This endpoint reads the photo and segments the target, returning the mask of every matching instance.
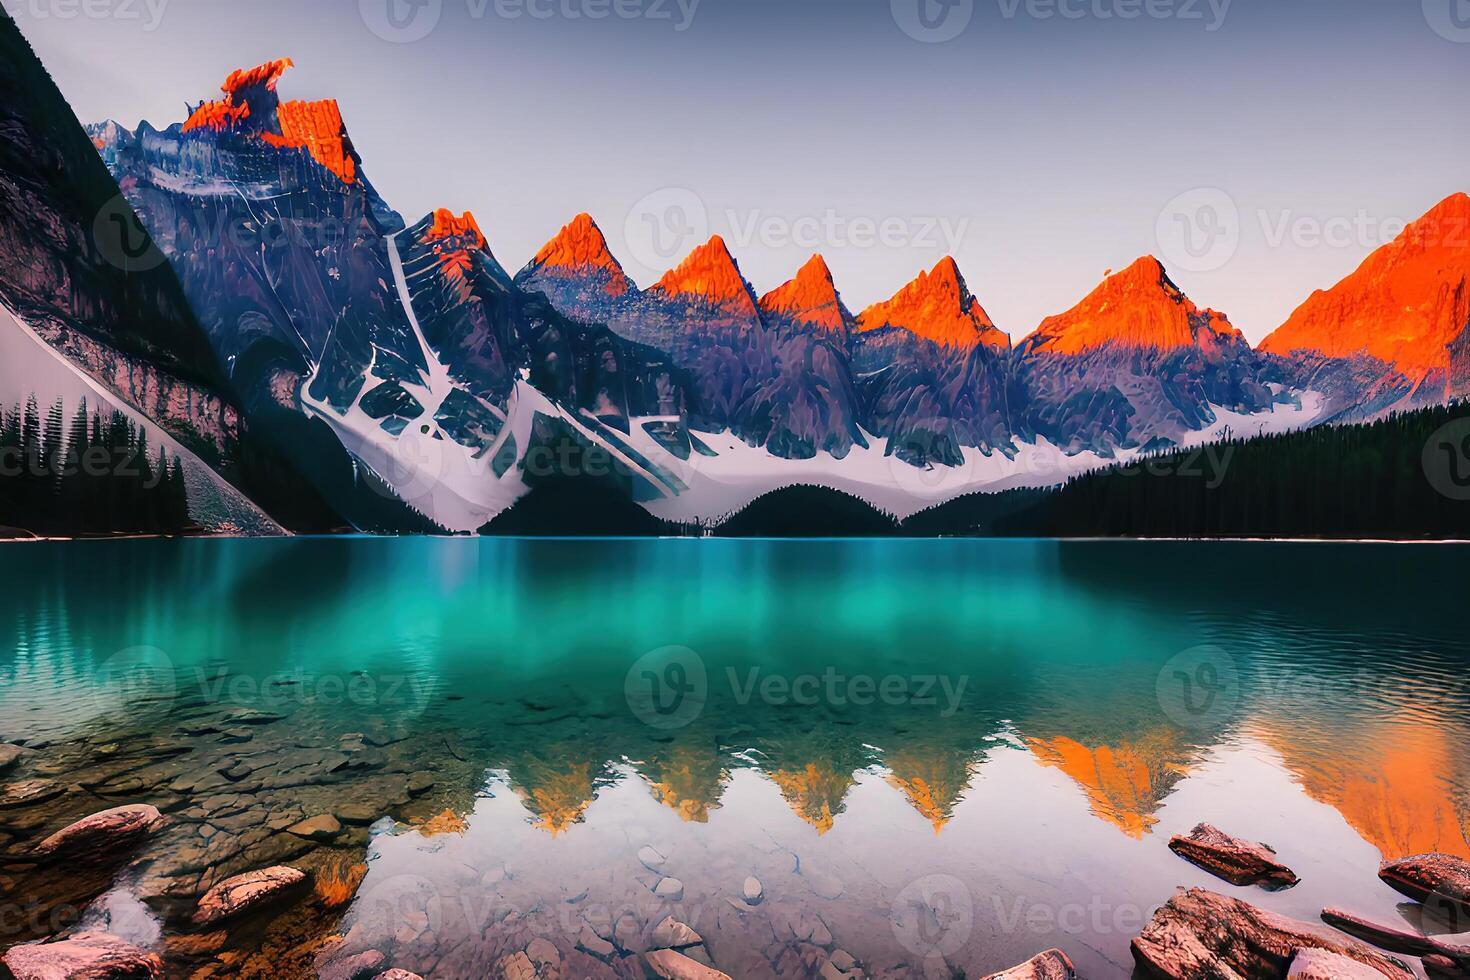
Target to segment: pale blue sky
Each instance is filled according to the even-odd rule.
[[[501,260],[514,271],[576,211],[591,211],[636,279],[646,285],[703,231],[724,233],[758,290],[779,286],[815,247],[826,254],[852,307],[882,299],[953,248],[974,290],[1001,326],[1018,338],[1141,254],[1158,253],[1195,301],[1224,310],[1254,340],[1276,326],[1314,289],[1332,284],[1400,226],[1455,190],[1470,190],[1470,133],[1463,104],[1470,80],[1468,0],[1161,0],[947,0],[750,0],[492,0],[339,0],[3,0],[84,120],[178,122],[189,103],[211,96],[229,69],[289,55],[299,66],[281,85],[286,98],[338,98],[370,179],[410,221],[437,206],[474,210]],[[413,41],[396,43],[386,12],[391,2]],[[1194,224],[1194,251],[1182,248],[1182,221]]]

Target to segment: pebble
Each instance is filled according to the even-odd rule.
[[[302,821],[287,828],[288,832],[297,836],[313,840],[326,841],[336,838],[342,831],[342,826],[335,817],[328,814],[323,814]]]
[[[743,889],[743,895],[746,902],[752,906],[760,904],[764,898],[763,886],[759,880],[753,876],[745,878]]]

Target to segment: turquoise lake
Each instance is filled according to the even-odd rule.
[[[1446,933],[1375,878],[1379,861],[1434,850],[1470,857],[1470,660],[1463,547],[1441,546],[944,541],[814,542],[307,539],[10,545],[0,580],[0,738],[29,748],[24,776],[53,783],[58,795],[0,812],[0,848],[111,804],[154,802],[171,822],[98,901],[77,899],[74,912],[155,945],[183,976],[200,955],[166,939],[194,897],[223,873],[293,860],[317,873],[317,905],[220,940],[241,952],[239,974],[289,976],[358,955],[428,976],[489,976],[502,958],[544,939],[567,976],[627,976],[623,959],[669,914],[701,934],[701,953],[731,977],[811,975],[850,958],[865,976],[981,976],[1059,946],[1089,979],[1130,976],[1129,941],[1178,886],[1205,886],[1310,921],[1327,905]],[[1167,840],[1203,822],[1272,847],[1304,880],[1288,892],[1234,888],[1172,855]],[[0,944],[35,938],[58,913],[22,877],[0,881],[24,897]],[[305,841],[288,824],[333,814],[340,829]]]

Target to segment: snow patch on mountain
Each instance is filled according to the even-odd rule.
[[[677,522],[716,522],[733,515],[769,492],[797,485],[820,486],[857,496],[876,508],[902,520],[957,497],[979,492],[994,493],[1020,488],[1054,486],[1093,470],[1133,462],[1143,455],[1139,450],[1118,451],[1111,460],[1091,451],[1068,455],[1042,437],[1033,442],[1012,441],[1012,455],[966,448],[962,465],[919,468],[887,454],[886,440],[868,434],[869,447],[855,447],[842,461],[824,453],[807,460],[780,459],[750,446],[728,432],[715,435],[697,434],[702,443],[718,455],[694,455],[683,467],[688,493],[643,505],[656,517]],[[1216,421],[1208,428],[1193,432],[1179,442],[1182,448],[1192,448],[1226,439],[1283,433],[1308,427],[1321,417],[1326,399],[1317,392],[1302,393],[1299,404],[1280,404],[1263,413],[1245,414],[1215,406]],[[659,450],[652,439],[635,429],[634,446],[657,459]]]

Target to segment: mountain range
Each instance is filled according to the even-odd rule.
[[[577,215],[514,276],[499,262],[475,216],[441,210],[409,224],[376,192],[335,101],[284,101],[277,92],[290,60],[230,73],[217,97],[201,100],[165,129],[98,124],[49,141],[86,193],[83,203],[47,219],[64,234],[84,239],[112,190],[161,257],[146,274],[101,269],[117,282],[109,305],[73,304],[64,317],[37,305],[102,266],[82,248],[0,272],[0,300],[89,374],[118,374],[116,356],[198,395],[166,398],[130,388],[119,394],[173,428],[204,430],[218,446],[204,458],[227,471],[231,456],[271,459],[235,481],[289,528],[338,523],[372,530],[476,532],[540,485],[573,476],[619,493],[666,521],[716,521],[781,487],[810,483],[853,494],[900,518],[965,493],[1055,484],[1100,465],[1226,437],[1369,419],[1397,409],[1442,403],[1470,393],[1470,196],[1450,196],[1334,288],[1313,294],[1282,327],[1254,349],[1223,313],[1195,305],[1154,257],[1142,257],[1018,341],[996,324],[949,257],[886,300],[854,315],[820,254],[777,289],[759,296],[722,238],[711,238],[647,289],[630,278],[591,215]],[[34,203],[0,220],[11,254],[32,254]],[[311,521],[276,505],[282,486],[306,485],[322,503]],[[58,93],[46,106],[17,109],[63,130],[73,125]],[[4,159],[0,187],[13,197],[28,161]],[[14,80],[31,92],[55,90],[36,62],[37,77]],[[242,433],[260,447],[246,455],[227,443]],[[83,355],[78,336],[116,353]],[[122,322],[119,309],[166,313]]]

